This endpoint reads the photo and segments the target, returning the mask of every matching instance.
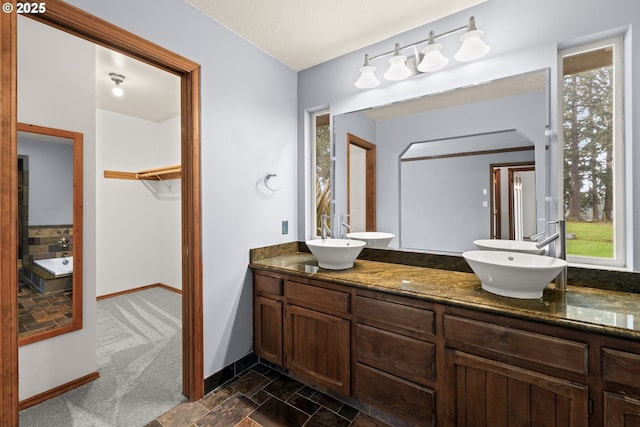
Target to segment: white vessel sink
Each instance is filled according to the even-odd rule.
[[[544,248],[540,249],[536,247],[536,242],[530,241],[521,241],[501,239],[481,239],[473,242],[479,250],[507,251],[541,255],[545,253]]]
[[[355,260],[358,256],[366,244],[365,242],[357,240],[343,239],[330,239],[319,239],[311,240],[306,242],[307,246],[318,261],[318,265],[322,268],[336,270],[352,268]]]
[[[394,234],[383,232],[352,232],[345,235],[349,239],[364,241],[369,248],[385,248],[394,237]]]
[[[544,289],[567,265],[566,261],[559,259],[545,256],[503,251],[469,251],[463,253],[463,256],[474,272],[481,280],[482,288],[489,292],[503,296],[528,299],[541,298]]]

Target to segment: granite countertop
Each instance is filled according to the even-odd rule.
[[[640,294],[590,288],[578,286],[567,286],[568,292],[560,293],[549,287],[545,290],[542,298],[534,300],[516,299],[495,295],[483,290],[476,274],[358,259],[351,270],[329,270],[318,267],[315,257],[301,252],[252,261],[250,267],[326,281],[344,285],[390,293],[435,302],[532,320],[636,340],[640,341]]]

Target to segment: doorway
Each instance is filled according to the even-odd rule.
[[[347,213],[349,217],[349,223],[353,231],[376,231],[376,145],[347,132]]]
[[[181,178],[183,315],[183,392],[191,400],[198,400],[204,393],[202,311],[201,211],[200,196],[200,65],[63,2],[48,2],[47,13],[28,17],[132,57],[179,76],[181,83]],[[17,307],[16,303],[17,255],[17,201],[16,82],[17,14],[0,14],[0,138],[3,142],[0,146],[0,261],[3,273],[0,278],[0,314],[5,321],[0,336],[0,355],[3,361],[0,415],[0,425],[17,425],[18,413]]]
[[[523,240],[536,233],[535,180],[535,165],[530,163],[515,163],[511,164],[494,164],[490,165],[491,173],[491,216],[490,235],[492,239]]]

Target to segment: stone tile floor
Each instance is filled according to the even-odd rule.
[[[33,289],[21,280],[18,284],[18,297],[19,337],[25,337],[34,333],[42,332],[62,326],[69,325],[72,320],[72,291],[62,291],[42,294]]]
[[[213,391],[197,402],[183,403],[150,423],[145,427],[211,427],[215,426],[260,427],[388,427],[388,425],[363,413],[356,409],[267,367],[258,363],[226,384]]]

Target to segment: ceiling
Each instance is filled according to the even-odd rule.
[[[313,0],[184,0],[295,71],[299,71],[332,59],[467,8],[487,0]],[[96,103],[98,108],[157,122],[163,121],[176,116],[180,113],[180,82],[178,77],[142,62],[100,46],[96,46]],[[119,98],[110,93],[114,85],[108,73],[116,73],[126,76],[121,86],[125,94]]]
[[[100,46],[96,44],[96,107],[102,109],[157,122],[163,121],[176,116],[180,114],[180,78],[177,76],[127,56]],[[109,78],[109,73],[122,74],[125,78],[121,86],[124,92],[122,97],[115,97],[111,91],[115,83]]]
[[[292,0],[184,0],[295,71],[300,71],[452,14],[487,0]]]

